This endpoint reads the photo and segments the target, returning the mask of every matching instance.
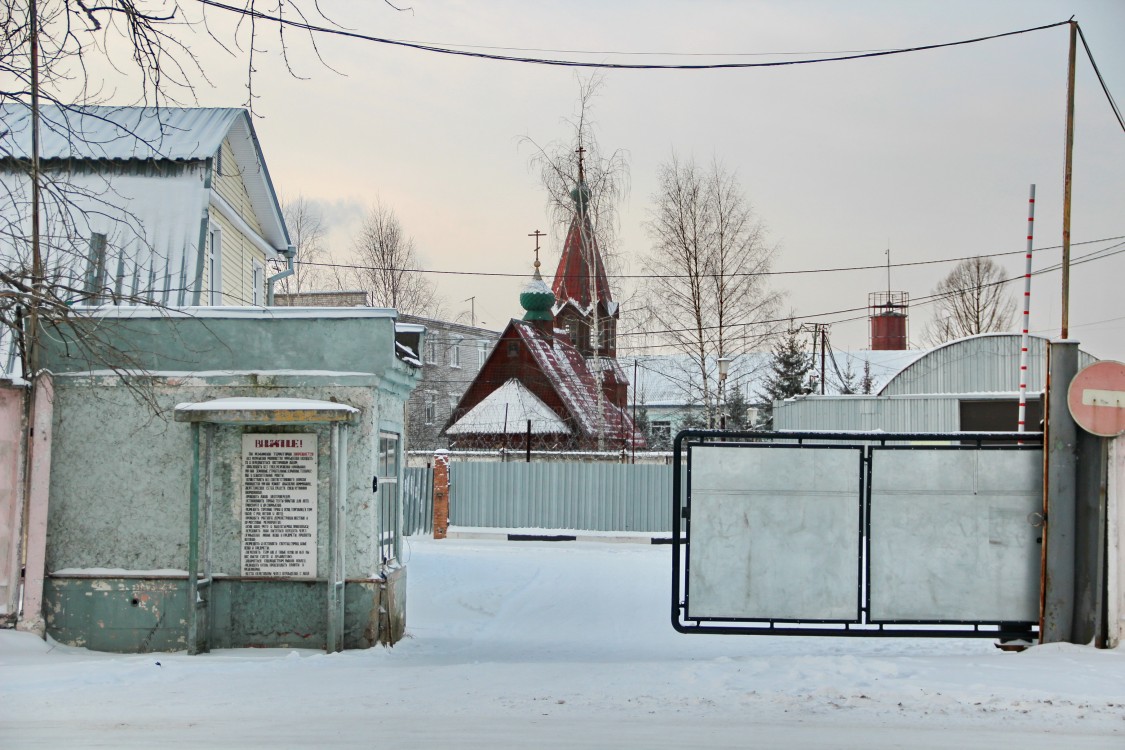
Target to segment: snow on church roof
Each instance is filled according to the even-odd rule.
[[[529,420],[532,434],[569,434],[571,429],[546,404],[516,379],[512,378],[486,397],[446,430],[446,434],[526,434]]]
[[[631,419],[607,398],[601,398],[602,420],[598,419],[599,387],[583,355],[561,337],[550,338],[542,335],[535,327],[522,321],[513,320],[512,324],[515,330],[525,342],[530,352],[580,427],[583,434],[595,436],[599,433],[599,420],[603,426],[605,439],[613,443],[641,441],[641,435],[635,435]]]

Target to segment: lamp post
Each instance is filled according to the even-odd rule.
[[[719,376],[719,405],[720,429],[725,430],[725,383],[728,373],[731,357],[721,356],[717,360]]]

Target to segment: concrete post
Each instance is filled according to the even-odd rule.
[[[36,378],[33,390],[30,422],[27,531],[23,609],[16,629],[33,632],[45,638],[46,628],[42,611],[46,562],[45,564],[53,421],[53,383],[49,373],[43,372]]]
[[[1042,642],[1071,642],[1075,605],[1074,589],[1076,542],[1075,538],[1076,510],[1077,427],[1069,412],[1067,400],[1067,389],[1077,371],[1078,343],[1073,341],[1053,341],[1049,343],[1048,362],[1047,412],[1045,446],[1046,473],[1044,486],[1047,520],[1044,532],[1045,555],[1044,602],[1040,637]]]
[[[446,539],[449,523],[449,493],[450,489],[449,474],[449,456],[447,451],[439,450],[434,453],[433,498],[433,538],[438,539]]]

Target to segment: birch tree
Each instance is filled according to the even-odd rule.
[[[690,403],[702,404],[710,415],[717,413],[717,362],[720,357],[731,358],[728,384],[734,385],[749,374],[747,352],[763,349],[777,332],[775,320],[783,295],[769,288],[767,276],[776,254],[765,227],[746,198],[737,177],[716,160],[704,169],[693,160],[682,161],[675,154],[659,168],[659,185],[646,227],[653,246],[644,261],[647,321],[658,340],[684,356],[687,363],[681,382]]]
[[[384,203],[378,202],[369,211],[354,242],[355,267],[352,272],[352,279],[359,288],[367,292],[372,306],[392,308],[408,314],[431,317],[439,317],[442,305],[435,284],[419,272],[420,262],[413,238],[407,235],[394,211]]]
[[[1004,281],[1002,269],[990,258],[976,257],[960,261],[936,287],[933,294],[938,297],[935,306],[935,315],[926,329],[926,342],[933,346],[967,336],[1010,329],[1015,308],[1014,302],[1003,286]]]

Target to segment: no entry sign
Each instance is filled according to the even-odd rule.
[[[1089,365],[1078,372],[1068,388],[1068,403],[1070,411],[1077,424],[1090,433],[1105,437],[1114,437],[1125,433],[1125,364],[1115,361],[1101,361]]]

